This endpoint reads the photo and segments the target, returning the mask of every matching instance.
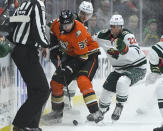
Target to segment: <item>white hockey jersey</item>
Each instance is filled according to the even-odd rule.
[[[96,39],[100,47],[102,47],[105,51],[107,55],[111,65],[116,69],[114,70],[121,71],[119,70],[124,70],[130,67],[136,67],[144,69],[146,68],[146,62],[147,64],[146,58],[144,53],[140,48],[137,42],[136,41],[135,36],[127,30],[125,29],[123,29],[122,33],[123,37],[123,41],[128,47],[128,52],[124,54],[118,53],[114,53],[118,55],[115,57],[109,53],[108,52],[109,50],[113,50],[114,52],[118,52],[118,50],[115,45],[115,40],[112,35],[111,32],[111,30],[107,30],[99,32],[95,35],[93,37],[95,41]]]
[[[163,37],[162,39],[161,37],[160,42],[157,43],[153,46],[152,47],[149,52],[149,53],[148,57],[151,64],[154,65],[158,65],[160,69],[161,73],[163,73]]]

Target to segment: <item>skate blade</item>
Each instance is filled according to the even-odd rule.
[[[112,125],[116,123],[118,120],[114,120],[112,119],[111,123]]]
[[[50,113],[49,113],[41,117],[40,122],[41,123],[44,125],[53,125],[58,123],[62,123],[62,118],[59,118],[55,119],[54,115],[53,117],[53,112],[52,112]]]
[[[41,118],[40,123],[41,125],[52,126],[53,125],[62,123],[62,118],[58,119],[49,119],[49,120]]]

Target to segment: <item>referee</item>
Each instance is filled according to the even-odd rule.
[[[14,127],[13,126],[13,131],[42,131],[39,127],[39,123],[42,110],[42,107],[48,98],[49,94],[49,86],[44,72],[40,63],[39,64],[38,48],[42,47],[40,48],[46,49],[48,46],[48,42],[47,38],[45,34],[45,6],[43,1],[41,0],[26,0],[21,4],[19,8],[15,11],[14,16],[22,16],[24,17],[22,18],[27,20],[27,22],[18,22],[13,24],[13,30],[9,35],[8,39],[15,44],[15,46],[12,53],[11,52],[11,56],[20,72],[27,86],[27,91],[28,97],[26,101],[21,107],[18,111],[14,119],[13,123]]]

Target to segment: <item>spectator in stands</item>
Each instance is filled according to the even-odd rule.
[[[158,20],[158,25],[159,29],[158,27],[159,36],[161,36],[163,33],[163,0],[160,0],[159,6],[160,4],[159,9],[158,17],[159,15]]]
[[[4,9],[0,7],[0,15],[1,15]]]
[[[9,9],[9,14],[10,16],[13,15],[14,11],[15,13],[16,7],[17,9],[19,5],[18,0],[14,0]]]
[[[143,46],[150,46],[154,44],[152,43],[157,43],[155,42],[159,41],[159,37],[157,33],[157,23],[156,19],[152,18],[153,19],[149,19],[147,22],[147,27],[145,27],[143,34]]]
[[[102,29],[109,28],[108,21],[109,21],[111,16],[110,9],[110,1],[108,0],[100,0],[99,8],[97,10],[96,15],[97,19],[96,17],[97,21],[97,25],[99,29]]]
[[[5,39],[6,38],[0,35],[0,58],[4,57],[9,53],[11,48],[10,47],[9,45],[9,41]]]
[[[99,29],[96,22],[96,15],[94,15],[90,18],[89,23],[89,27],[88,25],[89,29],[88,27],[90,34],[91,32],[91,36],[92,35],[98,32],[99,30]]]
[[[139,43],[140,39],[139,30],[139,19],[137,15],[133,15],[129,16],[128,20],[127,24],[128,22],[127,27],[131,32],[135,34],[136,39]]]
[[[146,26],[145,23],[147,23],[149,19],[154,18],[158,19],[157,18],[159,17],[159,13],[160,3],[159,1],[161,0],[143,0],[143,20],[144,26]]]
[[[138,13],[138,9],[137,8],[131,0],[115,0],[113,4],[114,8],[113,6],[114,10],[113,9],[114,14],[116,11],[117,13],[122,15],[125,21],[126,20],[127,20],[129,16],[134,15],[132,14],[137,14]]]
[[[4,9],[5,1],[6,0],[0,0],[0,15],[1,15]]]

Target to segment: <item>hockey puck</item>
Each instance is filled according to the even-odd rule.
[[[77,120],[73,120],[73,123],[76,127],[78,125],[78,121]]]

